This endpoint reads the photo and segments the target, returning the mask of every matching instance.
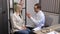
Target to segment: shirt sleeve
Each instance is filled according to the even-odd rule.
[[[32,17],[30,18],[35,24],[39,24],[40,26],[44,26],[43,20],[44,21],[46,20],[44,18],[46,17],[44,16],[41,17],[39,14],[38,18],[39,17],[36,21],[36,19]]]
[[[36,20],[35,18],[31,17],[30,19],[36,24],[42,21],[43,19]]]
[[[32,30],[36,31],[41,30],[41,27],[44,26],[44,23],[41,22],[45,19],[43,18],[42,18],[38,20],[34,19],[36,18],[31,17],[30,19],[38,26]]]

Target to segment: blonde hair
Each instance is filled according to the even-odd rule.
[[[15,5],[14,6],[14,11],[16,11],[22,9],[22,6],[18,4],[17,4]]]
[[[18,10],[17,9],[17,3],[14,3],[14,11]]]

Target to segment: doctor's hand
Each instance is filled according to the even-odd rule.
[[[31,14],[30,13],[26,13],[26,15],[29,19],[31,16]]]

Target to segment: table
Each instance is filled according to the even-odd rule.
[[[45,34],[49,32],[54,31],[59,28],[60,28],[60,24],[56,24],[58,25],[55,25],[48,27],[42,29],[38,31],[33,31],[37,34]],[[58,33],[60,34],[60,32]]]

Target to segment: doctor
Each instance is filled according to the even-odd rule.
[[[40,29],[44,26],[45,20],[45,16],[43,12],[42,11],[41,9],[40,11],[41,7],[38,3],[34,5],[34,9],[36,14],[35,17],[32,17],[31,14],[28,13],[25,15],[33,21],[34,24],[35,22],[36,27],[32,29],[35,31],[40,30],[42,30]]]

